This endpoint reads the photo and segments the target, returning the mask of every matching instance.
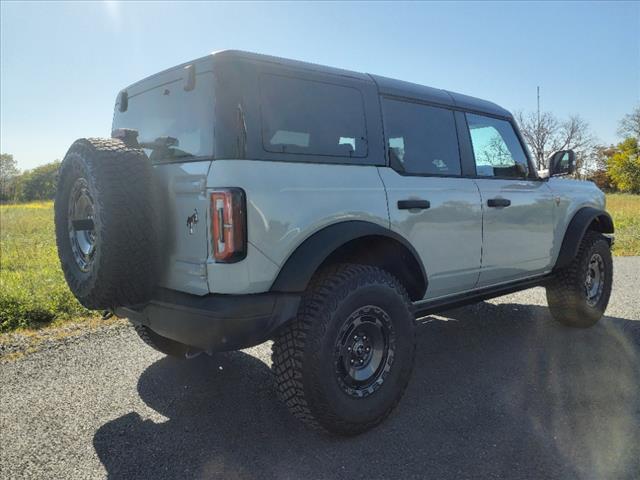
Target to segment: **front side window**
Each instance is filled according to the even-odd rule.
[[[263,75],[261,82],[261,105],[263,146],[268,151],[273,152],[345,157],[365,157],[367,153],[365,118],[362,95],[357,89],[334,84],[275,75]]]
[[[384,126],[388,144],[391,166],[411,174],[438,175],[459,175],[461,171],[457,136],[454,115],[451,110],[391,99],[383,99]]]
[[[507,121],[474,114],[466,114],[467,121],[470,133],[476,165],[476,172],[478,176],[498,177],[526,177],[528,173],[528,164],[526,156],[511,124]]]

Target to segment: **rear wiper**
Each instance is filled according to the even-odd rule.
[[[179,145],[179,141],[177,138],[169,136],[162,136],[157,138],[150,142],[139,142],[139,146],[146,149],[157,150],[163,149],[167,149],[171,147]]]
[[[162,158],[176,158],[193,157],[194,155],[181,149],[175,148],[179,145],[179,141],[177,138],[168,136],[161,136],[150,142],[139,142],[139,146],[143,148],[152,150],[151,157]]]

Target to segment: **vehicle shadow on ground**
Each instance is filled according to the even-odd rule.
[[[265,363],[244,352],[232,352],[185,362],[164,358],[149,366],[139,379],[138,391],[145,404],[169,419],[160,424],[133,412],[105,424],[94,435],[94,447],[110,478],[430,478],[634,478],[640,471],[640,322],[606,316],[597,326],[586,330],[569,330],[552,321],[546,307],[528,305],[483,303],[419,320],[416,366],[409,388],[395,412],[377,429],[355,438],[336,438],[310,431],[293,419],[275,397],[273,376]]]

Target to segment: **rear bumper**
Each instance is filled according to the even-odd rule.
[[[300,299],[299,295],[291,294],[271,293],[244,295],[215,295],[197,296],[171,290],[163,289],[158,291],[153,300],[141,307],[119,307],[114,311],[118,316],[127,317],[132,323],[145,325],[160,335],[199,349],[210,351],[221,351],[236,350],[256,345],[268,340],[281,325],[296,315]]]

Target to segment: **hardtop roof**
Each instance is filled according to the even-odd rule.
[[[245,60],[263,63],[270,63],[294,69],[310,70],[333,75],[348,77],[367,82],[374,82],[380,94],[401,97],[457,108],[511,118],[512,116],[509,111],[492,102],[463,94],[372,74],[368,74],[307,62],[237,50],[222,50],[176,66],[157,73],[132,84],[125,88],[130,94],[136,94],[149,88],[148,84],[155,80],[160,84],[174,73],[191,64],[197,64],[214,68],[214,63],[238,60]]]

